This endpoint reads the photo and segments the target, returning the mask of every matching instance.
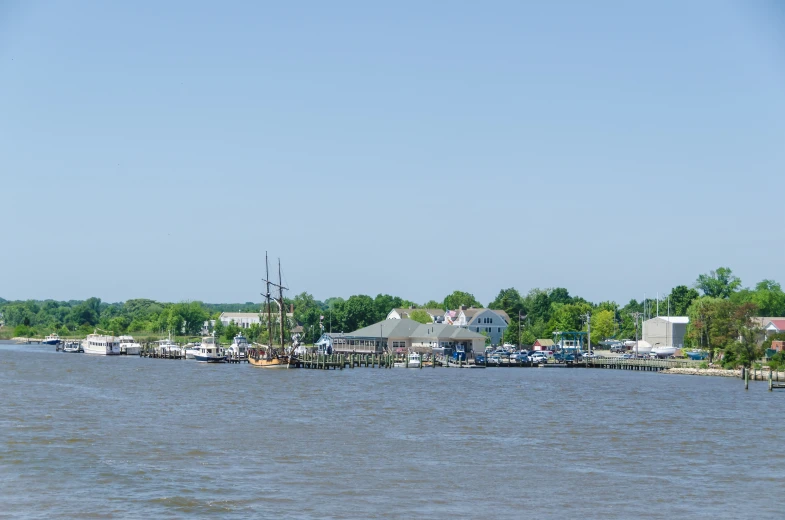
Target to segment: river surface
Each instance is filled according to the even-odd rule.
[[[473,370],[443,369],[264,370],[244,365],[205,365],[194,362],[59,353],[53,347],[0,344],[0,518],[567,518],[783,518],[785,505],[785,391],[768,392],[766,383],[752,382],[747,392],[739,379],[604,370],[525,368]]]

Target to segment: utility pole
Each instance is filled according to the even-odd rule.
[[[518,321],[518,351],[520,352],[522,347],[521,336],[521,323],[522,319],[526,318],[528,315],[521,315],[521,311],[519,309],[518,316],[519,320]]]
[[[629,314],[634,318],[635,322],[635,332],[636,336],[635,349],[635,353],[636,359],[638,356],[638,322],[639,318],[644,314],[640,312],[634,312]]]

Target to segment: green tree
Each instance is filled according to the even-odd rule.
[[[380,320],[376,320],[376,310],[373,299],[369,296],[365,295],[352,295],[345,303],[344,307],[343,324],[347,331],[353,331],[371,324]]]
[[[443,302],[438,302],[434,300],[430,300],[424,304],[422,308],[431,309],[442,309],[443,307]]]
[[[721,267],[707,274],[700,274],[696,282],[696,288],[702,291],[705,296],[716,298],[729,298],[741,285],[741,281],[738,277],[734,276],[730,268],[725,267]]]
[[[416,321],[423,324],[431,323],[432,321],[431,317],[425,310],[421,309],[415,309],[409,313],[409,319]]]
[[[671,313],[677,316],[685,316],[692,302],[699,297],[698,291],[693,288],[689,288],[684,285],[679,285],[672,289],[669,297]]]
[[[179,328],[173,330],[179,334],[181,330],[189,335],[195,335],[199,334],[203,327],[205,321],[208,319],[209,315],[206,309],[204,309],[201,302],[194,301],[190,302],[183,302],[175,304],[170,308],[170,327],[179,325]]]
[[[456,290],[445,298],[443,302],[443,308],[454,310],[463,306],[480,308],[482,306],[471,293]]]
[[[761,316],[781,316],[785,315],[785,294],[782,290],[780,284],[772,280],[763,280],[757,284],[751,298],[752,302],[756,305]]]
[[[584,323],[586,313],[591,310],[591,306],[587,303],[570,303],[566,304],[560,303],[552,303],[551,319],[547,326],[553,331],[576,331],[585,330]]]
[[[614,334],[616,325],[615,320],[615,312],[606,309],[604,310],[595,311],[591,316],[592,334],[592,338],[595,342],[604,340],[613,336]]]

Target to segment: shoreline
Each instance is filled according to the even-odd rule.
[[[725,377],[732,377],[741,378],[741,369],[726,369],[708,368],[704,369],[698,368],[669,368],[660,371],[659,374],[708,376]]]

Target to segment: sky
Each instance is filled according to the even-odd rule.
[[[763,278],[785,282],[785,244],[782,233],[785,185],[785,10],[779,3],[712,0],[645,2],[557,2],[169,1],[113,2],[0,0],[0,297],[8,299],[82,299],[95,296],[110,302],[142,297],[166,301],[259,302],[267,250],[275,268],[279,257],[290,296],[307,290],[316,298],[387,293],[422,303],[463,289],[487,305],[502,288],[562,287],[591,301],[640,299],[694,281],[699,274],[727,265],[750,287]]]

